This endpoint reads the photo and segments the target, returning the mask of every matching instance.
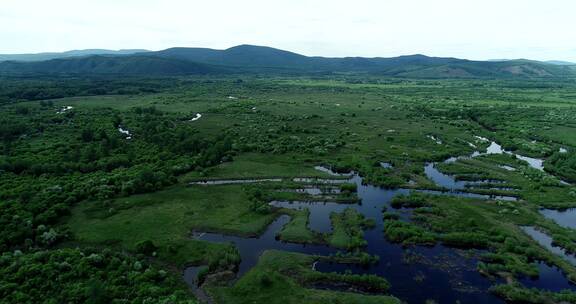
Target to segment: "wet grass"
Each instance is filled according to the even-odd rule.
[[[379,287],[388,285],[385,281],[374,279],[374,283],[362,276],[331,274],[320,273],[311,269],[315,257],[306,255],[276,251],[266,251],[261,257],[257,266],[252,269],[235,284],[231,287],[210,287],[208,292],[220,303],[302,303],[303,299],[308,303],[378,303],[384,304],[401,303],[398,299],[390,296],[378,295],[371,296],[348,292],[339,292],[308,288],[316,282],[347,282],[352,286],[356,285],[360,289],[368,284],[372,287],[376,281]]]
[[[208,177],[212,179],[218,179],[220,178],[227,179],[265,177],[285,177],[308,176],[326,177],[328,176],[312,167],[316,164],[312,162],[308,163],[296,154],[292,155],[273,155],[257,153],[245,153],[235,158],[233,162],[224,163],[201,172],[190,172],[182,177],[183,181],[203,178]]]
[[[517,196],[530,203],[544,207],[553,208],[568,208],[576,205],[576,198],[571,192],[571,188],[561,184],[559,180],[548,173],[537,170],[530,167],[524,162],[508,155],[486,155],[470,159],[463,159],[453,163],[447,164],[438,164],[438,166],[443,172],[454,175],[458,178],[465,180],[497,180],[505,182],[496,185],[500,187],[511,187],[519,190],[510,190],[504,191],[496,189],[475,188],[468,188],[467,191],[481,194],[504,195]],[[512,172],[501,167],[503,165],[510,166],[517,169]]]
[[[285,213],[291,216],[291,221],[283,227],[279,234],[279,238],[283,241],[298,243],[325,244],[326,242],[323,235],[319,233],[312,231],[308,228],[309,218],[309,213],[308,209],[301,211],[294,210],[288,209],[282,209],[281,212]]]
[[[363,237],[363,233],[364,229],[370,228],[374,227],[374,223],[364,218],[364,216],[354,209],[348,208],[341,213],[331,213],[330,217],[333,227],[333,231],[331,235],[327,237],[328,244],[334,247],[348,249],[361,248],[367,244]]]
[[[481,259],[482,263],[478,266],[480,271],[489,275],[510,277],[525,276],[537,277],[538,273],[535,261],[545,261],[562,269],[572,281],[576,279],[576,268],[561,258],[541,247],[518,227],[531,225],[546,227],[566,238],[574,237],[567,230],[542,217],[538,212],[537,208],[518,202],[479,201],[475,200],[449,197],[427,196],[419,194],[407,197],[395,206],[414,208],[413,223],[402,223],[395,233],[396,241],[415,243],[430,244],[431,236],[437,241],[452,247],[485,249],[489,252]],[[428,234],[426,238],[418,237],[424,233]],[[420,232],[416,235],[413,231]]]
[[[240,184],[211,188],[200,186],[186,187],[178,186],[150,194],[136,195],[111,201],[107,203],[89,202],[82,203],[73,212],[68,224],[72,232],[79,241],[90,243],[113,243],[133,251],[138,242],[150,240],[161,249],[159,257],[180,265],[187,263],[198,263],[207,258],[206,254],[220,246],[190,239],[192,230],[218,232],[246,236],[257,235],[275,218],[276,214],[259,214],[250,210],[250,203]]]
[[[332,231],[331,233],[320,233],[312,231],[308,228],[309,218],[309,210],[299,211],[287,209],[282,209],[281,212],[291,215],[292,217],[291,221],[280,231],[279,236],[281,240],[297,243],[324,244],[337,248],[349,250],[360,249],[367,244],[363,237],[364,230],[372,228],[374,224],[371,220],[367,220],[356,209],[348,208],[341,213],[333,212],[330,216]]]

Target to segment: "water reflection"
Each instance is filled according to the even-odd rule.
[[[576,208],[571,208],[569,209],[560,210],[546,209],[541,209],[540,212],[544,217],[554,220],[558,225],[568,228],[576,229]]]
[[[549,236],[543,232],[533,227],[529,226],[525,226],[520,228],[542,246],[549,250],[551,252],[562,257],[572,265],[576,266],[576,258],[574,255],[567,253],[565,249],[553,245],[553,239]]]
[[[430,298],[441,303],[454,303],[458,301],[465,303],[502,303],[504,302],[487,291],[493,282],[486,278],[476,271],[476,259],[457,254],[455,250],[441,246],[412,248],[407,259],[407,251],[400,245],[388,242],[384,236],[382,212],[383,207],[390,207],[390,203],[394,196],[410,194],[410,189],[385,189],[363,183],[361,176],[353,175],[348,181],[357,184],[357,194],[362,204],[344,204],[317,202],[271,202],[275,206],[296,209],[310,209],[309,225],[312,230],[327,233],[332,230],[329,216],[331,212],[341,212],[346,208],[353,208],[375,223],[375,228],[365,231],[364,235],[367,245],[364,249],[368,254],[380,256],[380,262],[370,267],[356,267],[351,265],[333,264],[323,262],[317,263],[314,267],[319,271],[327,272],[351,270],[358,273],[368,273],[383,276],[391,281],[391,294],[409,303],[423,303]],[[207,233],[199,235],[198,239],[213,242],[232,242],[237,246],[242,258],[238,273],[239,277],[256,264],[259,257],[264,250],[273,249],[317,255],[335,254],[336,250],[325,246],[295,244],[282,242],[276,239],[276,235],[289,220],[288,216],[282,216],[272,223],[263,235],[257,238],[247,238]],[[410,212],[400,212],[406,219]],[[187,282],[193,283],[188,276]]]
[[[189,183],[189,185],[217,185],[240,184],[260,183],[265,182],[280,182],[283,180],[280,178],[265,178],[261,179],[237,179],[215,180],[210,180],[194,181]]]
[[[515,201],[518,199],[513,196],[491,195],[473,193],[457,190],[468,190],[472,188],[476,185],[485,184],[502,183],[502,181],[494,180],[466,181],[457,181],[454,176],[442,173],[435,167],[435,163],[428,163],[425,167],[425,175],[437,185],[451,191],[425,190],[419,190],[417,191],[433,194],[438,194],[453,195],[463,197],[511,201]]]
[[[503,303],[502,300],[489,293],[488,289],[494,282],[482,276],[476,269],[477,258],[463,256],[457,251],[440,245],[432,247],[417,247],[407,250],[400,245],[388,242],[383,232],[384,221],[382,217],[382,211],[384,207],[388,208],[394,196],[408,194],[412,191],[468,197],[513,200],[517,198],[510,196],[491,196],[459,191],[470,187],[470,182],[457,181],[452,177],[437,170],[434,163],[428,163],[425,168],[426,175],[438,185],[451,190],[447,192],[431,190],[385,189],[363,183],[361,177],[353,173],[337,173],[325,167],[316,167],[321,171],[334,176],[347,177],[342,179],[308,178],[295,178],[291,181],[307,184],[328,184],[355,183],[361,204],[341,204],[330,202],[297,202],[277,201],[271,202],[272,206],[301,210],[305,208],[310,211],[309,228],[320,233],[330,233],[332,229],[330,218],[330,212],[341,212],[346,208],[353,208],[366,217],[374,221],[375,228],[365,231],[364,237],[367,242],[365,251],[380,258],[380,263],[367,267],[323,262],[315,263],[313,267],[318,271],[329,272],[339,272],[368,273],[383,276],[391,282],[391,294],[409,303],[423,303],[430,299],[440,303]],[[230,242],[235,244],[242,258],[237,276],[241,276],[255,265],[264,250],[272,249],[316,255],[330,255],[336,253],[335,249],[326,246],[296,244],[278,241],[276,235],[289,220],[289,216],[280,216],[267,228],[265,233],[256,238],[249,238],[209,233],[197,235],[197,239],[212,242]],[[539,264],[541,275],[540,279],[523,280],[527,286],[553,290],[566,286],[566,279],[554,269],[544,264]],[[545,247],[576,262],[574,256],[566,255],[561,248],[552,246],[550,237],[530,227],[522,227],[525,231]],[[476,152],[466,157],[475,157],[485,154],[512,154],[493,141],[484,153]],[[185,281],[194,285],[194,276],[198,273],[198,268],[189,268],[185,273]],[[532,159],[514,154],[518,158],[526,160],[533,167],[539,169],[542,165],[542,160]],[[401,218],[409,221],[410,211],[400,210]],[[495,183],[499,181],[475,181],[475,183]],[[462,157],[453,157],[445,162],[456,161]],[[249,180],[256,182],[277,180],[266,179],[262,180]],[[209,181],[219,185],[224,181]]]
[[[575,285],[568,280],[562,271],[558,267],[549,265],[539,260],[538,265],[539,274],[538,278],[528,278],[526,277],[519,280],[520,283],[529,288],[536,288],[556,292],[569,289],[574,289]]]

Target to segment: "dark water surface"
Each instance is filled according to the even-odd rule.
[[[562,210],[544,209],[541,209],[540,212],[544,217],[554,220],[557,224],[566,228],[571,228],[576,229],[576,208],[572,208],[568,209]]]
[[[339,184],[345,182],[355,183],[360,204],[342,204],[327,202],[297,202],[275,201],[270,204],[274,206],[295,209],[302,209],[306,208],[310,210],[309,229],[328,234],[332,229],[329,216],[331,212],[341,212],[347,208],[353,208],[375,222],[375,228],[365,231],[364,236],[368,245],[363,249],[369,254],[379,256],[380,260],[376,265],[365,267],[325,262],[314,263],[314,270],[325,272],[350,272],[360,274],[377,274],[387,279],[391,284],[390,294],[408,303],[424,303],[428,300],[434,300],[438,303],[505,303],[487,291],[495,282],[483,277],[476,269],[478,252],[457,250],[439,245],[432,247],[419,246],[407,248],[388,242],[383,232],[384,221],[382,215],[383,206],[389,208],[391,200],[398,195],[405,195],[417,190],[397,189],[385,189],[362,183],[362,178],[355,174],[336,174],[330,170],[322,167],[321,171],[341,178],[338,179],[296,178],[295,182],[310,183]],[[334,254],[337,250],[326,246],[316,245],[305,245],[282,242],[276,239],[276,235],[289,220],[289,216],[280,216],[269,226],[264,234],[256,238],[247,238],[209,233],[203,233],[196,236],[197,239],[213,242],[233,242],[239,250],[242,259],[237,277],[240,277],[255,265],[263,251],[272,249],[324,256]],[[451,190],[447,192],[433,191],[422,191],[428,193],[492,199],[515,200],[515,197],[497,197],[463,192],[466,188],[466,184],[440,172],[431,163],[426,165],[426,175],[437,184]],[[554,291],[574,287],[557,268],[539,262],[540,277],[535,279],[524,278],[520,281],[528,286]],[[184,274],[184,280],[193,287],[199,267],[189,267]],[[497,144],[493,142],[485,153],[507,153]],[[397,210],[403,220],[410,220],[410,210]],[[536,167],[542,163],[529,161],[531,166]],[[471,157],[483,154],[476,151]],[[525,227],[525,231],[530,234],[530,227]],[[537,230],[534,234],[542,239]]]
[[[391,294],[409,303],[423,303],[427,300],[432,299],[440,303],[453,303],[459,300],[463,303],[502,303],[504,302],[486,291],[494,283],[483,277],[475,269],[477,261],[474,257],[466,257],[458,251],[443,246],[427,247],[415,247],[407,251],[402,246],[386,241],[383,231],[382,207],[388,206],[394,196],[408,194],[410,190],[402,189],[391,190],[363,184],[359,176],[355,175],[348,180],[358,185],[358,197],[362,200],[361,204],[312,203],[308,202],[272,202],[273,205],[296,209],[305,207],[310,209],[310,228],[317,231],[326,232],[331,231],[330,212],[340,212],[348,207],[356,209],[366,217],[372,219],[376,223],[375,228],[364,232],[368,244],[364,250],[370,254],[380,256],[379,264],[366,268],[334,263],[316,263],[315,270],[325,272],[343,272],[349,270],[356,273],[367,273],[381,275],[391,282]],[[281,216],[270,225],[264,234],[257,238],[246,238],[208,233],[198,234],[197,239],[213,242],[232,242],[237,246],[242,258],[238,275],[240,277],[257,263],[259,257],[264,250],[273,249],[316,255],[328,255],[336,253],[335,249],[325,246],[292,244],[276,240],[275,236],[289,220],[289,216]],[[185,274],[185,279],[189,284],[193,284],[193,280],[198,268],[192,266]]]
[[[562,257],[572,265],[576,266],[576,256],[571,254],[567,253],[565,249],[553,245],[553,240],[550,236],[543,232],[533,227],[527,226],[523,226],[525,227],[521,227],[524,231],[527,234],[531,237],[542,246],[549,250],[551,252]]]
[[[519,280],[523,285],[529,288],[537,288],[546,290],[556,292],[568,289],[575,290],[575,285],[566,279],[566,278],[562,271],[557,267],[548,265],[544,262],[538,262],[539,276],[537,279],[528,278],[524,278]]]
[[[419,192],[423,192],[431,194],[440,194],[472,198],[486,199],[510,201],[515,201],[518,199],[513,196],[491,195],[481,194],[467,192],[464,190],[470,190],[475,185],[500,182],[498,181],[489,180],[477,181],[457,181],[454,176],[443,173],[436,169],[435,163],[428,163],[425,167],[425,175],[437,185],[450,190],[449,191],[423,190],[418,190]]]

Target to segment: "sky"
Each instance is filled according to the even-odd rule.
[[[524,58],[539,60],[562,60],[576,62],[576,0],[356,0],[352,1],[324,0],[126,0],[0,0],[0,54],[31,53],[95,48],[118,49],[141,49],[158,50],[176,46],[189,47],[205,47],[222,49],[241,44],[265,45],[312,56],[341,57],[345,56],[388,57],[412,54],[473,59],[478,60]]]

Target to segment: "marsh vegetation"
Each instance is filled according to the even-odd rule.
[[[48,297],[55,302],[109,301],[128,298],[130,302],[296,303],[304,296],[312,303],[419,303],[427,301],[474,303],[499,302],[576,303],[576,266],[558,252],[576,254],[576,230],[555,211],[576,207],[576,83],[568,80],[415,80],[369,76],[320,76],[315,77],[223,78],[194,77],[63,80],[45,79],[7,79],[0,87],[0,226],[0,298],[7,302],[38,302]],[[186,283],[195,285],[193,293],[181,277],[188,267],[197,267]],[[532,237],[526,227],[546,236],[547,246]]]

